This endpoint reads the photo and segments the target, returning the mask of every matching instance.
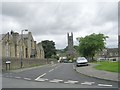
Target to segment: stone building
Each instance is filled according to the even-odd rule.
[[[39,43],[39,45],[38,43],[36,47],[37,49],[37,53],[40,53],[36,56],[39,58],[44,59],[44,50],[41,43]]]
[[[107,57],[110,58],[114,58],[118,57],[118,48],[108,48],[107,51]]]
[[[96,59],[101,58],[109,60],[111,60],[116,59],[114,60],[118,61],[118,56],[119,58],[118,53],[118,48],[105,48],[107,49],[103,49],[101,52],[97,53],[95,57]]]
[[[31,32],[28,32],[28,34],[22,34],[22,35],[16,32],[12,32],[10,35],[10,33],[4,34],[2,34],[2,37],[0,42],[2,43],[2,57],[7,57],[18,58],[22,57],[23,58],[34,58],[43,59],[44,57],[44,51],[41,45],[41,49],[40,47],[39,49],[36,43],[36,41],[34,41],[33,37]],[[42,53],[39,52],[41,51]]]
[[[72,31],[70,36],[70,33],[67,34],[68,44],[67,57],[69,57],[74,58],[75,56],[75,52],[73,40],[73,34]]]

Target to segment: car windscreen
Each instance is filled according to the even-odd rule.
[[[79,57],[78,60],[85,60],[85,58],[83,57]]]
[[[77,61],[82,61],[86,59],[84,59],[77,59]]]

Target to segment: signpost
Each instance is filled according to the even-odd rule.
[[[6,61],[6,70],[8,70],[8,66],[10,71],[10,67],[11,61]]]

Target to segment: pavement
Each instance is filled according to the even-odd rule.
[[[1,72],[20,72],[28,70],[34,69],[47,66],[51,66],[56,65],[56,63],[54,64],[46,64],[38,66],[30,67],[26,68],[22,68],[13,70],[5,70]]]
[[[94,69],[96,68],[92,68],[97,65],[95,64],[91,63],[87,66],[75,67],[75,69],[77,72],[82,74],[88,76],[101,79],[113,81],[118,81],[119,80],[118,77],[119,74],[117,73],[105,71],[99,70]],[[112,68],[112,67],[111,66],[111,68]]]

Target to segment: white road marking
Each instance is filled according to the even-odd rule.
[[[84,85],[82,84],[87,85],[91,85],[95,83],[96,82],[85,82],[80,84]]]
[[[62,82],[64,80],[56,79],[52,79],[54,80],[50,80],[49,82],[58,83],[58,82]]]
[[[44,81],[47,81],[49,79],[44,78],[40,78],[35,81],[42,81],[40,82]]]
[[[34,80],[37,80],[41,78],[47,74],[45,73],[41,75]]]
[[[32,80],[29,78],[23,78],[26,80]]]
[[[15,77],[16,79],[20,79],[22,77]]]
[[[51,70],[48,71],[50,72],[54,70],[55,69],[51,69]]]
[[[79,82],[80,81],[76,81],[68,80],[69,81],[65,82],[64,83],[68,84],[66,83],[75,84]]]
[[[46,75],[46,73],[45,73],[40,76],[38,77],[40,78]]]
[[[103,86],[112,87],[112,85],[102,84],[98,84],[98,86]]]

